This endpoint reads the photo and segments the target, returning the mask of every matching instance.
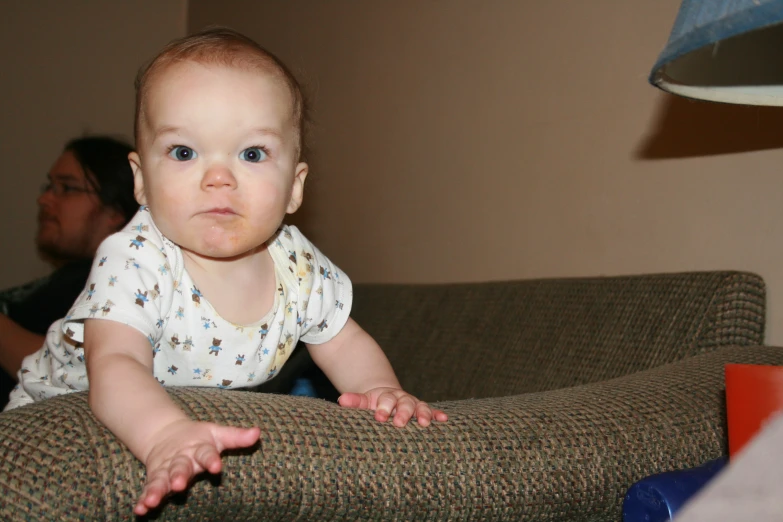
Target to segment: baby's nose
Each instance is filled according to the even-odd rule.
[[[211,188],[234,187],[236,186],[236,180],[232,172],[228,167],[221,165],[215,165],[208,168],[204,175],[202,182],[202,188]]]

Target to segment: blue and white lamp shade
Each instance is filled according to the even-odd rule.
[[[691,98],[738,104],[783,106],[783,0],[683,0],[668,41],[653,68],[649,80],[651,84],[668,92]]]

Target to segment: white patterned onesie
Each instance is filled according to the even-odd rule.
[[[272,309],[254,325],[236,325],[220,317],[194,284],[184,267],[181,249],[162,235],[153,222],[148,208],[143,206],[123,230],[107,238],[99,247],[86,287],[65,318],[52,324],[42,348],[24,359],[17,386],[12,392],[6,410],[65,393],[89,389],[82,345],[84,320],[90,318],[113,320],[137,328],[149,341],[153,356],[153,374],[163,386],[212,386],[225,389],[255,386],[273,377],[283,365],[300,339],[309,344],[320,344],[332,339],[342,328],[348,319],[352,302],[351,281],[306,239],[296,227],[284,225],[268,243],[268,250],[274,262],[277,288]]]

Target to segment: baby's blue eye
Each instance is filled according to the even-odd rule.
[[[169,156],[178,161],[188,161],[197,157],[197,155],[194,150],[188,147],[184,146],[175,146],[169,151]]]
[[[256,147],[251,147],[242,151],[240,155],[241,159],[250,162],[259,162],[264,160],[267,158],[267,154],[262,148]]]

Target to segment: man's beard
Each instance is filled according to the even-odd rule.
[[[56,241],[48,240],[45,236],[41,238],[40,234],[36,236],[36,244],[38,253],[41,258],[48,263],[56,267],[59,267],[70,262],[91,258],[93,254],[89,252],[88,236],[83,236],[82,240],[76,243],[71,242],[67,245],[63,245]]]
[[[83,229],[78,233],[68,234],[68,228],[64,229],[56,214],[52,214],[44,208],[39,208],[37,219],[38,226],[35,241],[39,256],[45,261],[58,268],[67,263],[91,258],[95,255],[93,240],[94,234],[91,230],[91,225],[95,226],[99,216],[98,210],[88,216],[83,224]]]

